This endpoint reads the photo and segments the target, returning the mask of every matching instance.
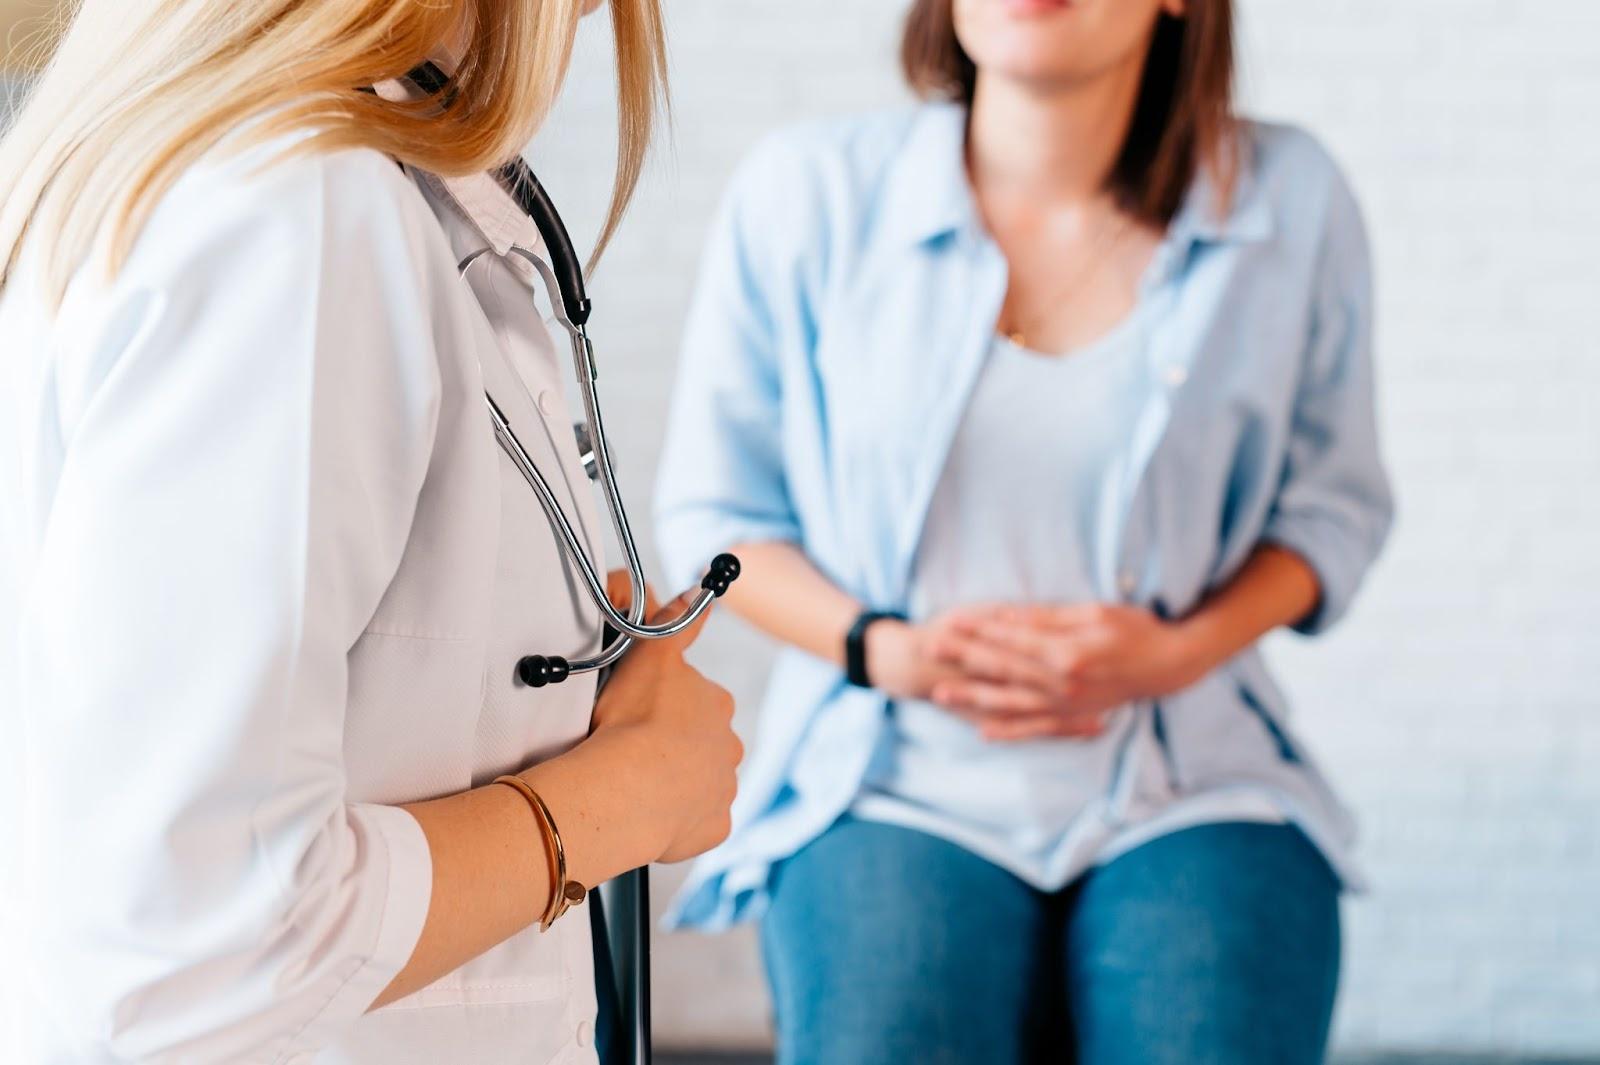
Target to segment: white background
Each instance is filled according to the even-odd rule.
[[[1379,273],[1383,426],[1402,505],[1397,535],[1352,617],[1322,641],[1279,640],[1274,648],[1306,733],[1361,816],[1374,893],[1347,904],[1347,970],[1336,1031],[1344,1047],[1600,1052],[1600,628],[1600,313],[1600,3],[1590,0],[1242,0],[1242,90],[1250,113],[1303,123],[1323,138],[1348,170],[1369,214]],[[900,0],[666,0],[673,52],[674,128],[595,287],[597,333],[629,497],[644,514],[681,320],[705,225],[731,167],[761,132],[794,119],[897,104],[904,99],[894,63]],[[657,1030],[665,1043],[755,1045],[767,1040],[767,1002],[750,936],[659,938]],[[587,27],[567,97],[533,156],[583,244],[594,232],[604,199],[611,127],[604,25]],[[699,662],[739,694],[749,732],[767,658],[763,641],[725,620],[704,639]],[[658,872],[658,895],[677,877]]]
[[[1347,969],[1337,1028],[1342,1046],[1600,1054],[1600,633],[1594,606],[1600,583],[1600,133],[1600,3],[1589,0],[1241,0],[1243,92],[1251,113],[1304,123],[1328,142],[1347,168],[1369,214],[1379,270],[1383,426],[1403,508],[1396,537],[1354,614],[1336,634],[1314,643],[1281,640],[1274,648],[1307,734],[1361,816],[1374,893],[1347,904]],[[676,116],[623,234],[594,284],[603,379],[630,501],[644,515],[681,320],[705,225],[732,165],[763,130],[799,118],[896,104],[904,99],[893,64],[901,0],[669,0]],[[751,937],[661,936],[657,956],[657,1028],[663,1042],[681,1045],[760,1045],[768,1039],[767,1004]],[[535,151],[535,163],[585,245],[597,227],[607,188],[612,120],[604,25],[586,27],[568,95]],[[701,644],[699,662],[738,693],[749,733],[768,655],[763,642],[733,622],[719,621]],[[658,903],[677,876],[657,873]]]

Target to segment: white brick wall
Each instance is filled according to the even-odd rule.
[[[1362,817],[1374,893],[1348,905],[1348,953],[1337,1038],[1348,1048],[1432,1048],[1600,1053],[1600,630],[1593,604],[1600,587],[1600,154],[1600,4],[1592,0],[1242,0],[1244,91],[1252,112],[1307,124],[1333,146],[1361,194],[1374,235],[1381,294],[1380,350],[1386,442],[1403,504],[1398,534],[1352,619],[1328,639],[1274,646],[1306,732]],[[632,500],[644,507],[683,308],[703,226],[732,164],[762,130],[800,117],[881,105],[902,98],[892,60],[900,0],[670,0],[677,129],[596,285],[597,321]],[[663,936],[657,947],[658,1031],[667,1042],[749,1044],[766,1039],[765,998],[750,937]],[[605,190],[579,183],[607,166],[607,80],[589,68],[605,61],[599,25],[587,32],[570,97],[537,150],[548,185],[592,234]],[[752,704],[767,660],[761,640],[724,621],[704,640],[702,663]]]
[[[1246,7],[1249,98],[1263,111],[1309,123],[1332,143],[1365,197],[1380,271],[1381,350],[1388,449],[1401,489],[1403,522],[1359,615],[1329,642],[1282,646],[1280,657],[1309,732],[1362,814],[1377,893],[1350,907],[1349,975],[1339,1030],[1349,1043],[1589,1052],[1600,1050],[1600,770],[1600,624],[1586,607],[1600,588],[1600,438],[1595,239],[1600,233],[1600,144],[1593,110],[1600,101],[1600,6],[1589,0],[1408,0],[1404,3],[1342,1],[1338,6],[1255,2]]]

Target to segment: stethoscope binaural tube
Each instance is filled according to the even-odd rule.
[[[567,316],[558,279],[548,264],[526,249],[513,246],[509,252],[527,261],[543,279],[551,296],[553,314],[571,338],[575,367],[594,456],[595,478],[600,485],[629,576],[631,596],[626,616],[611,603],[602,579],[558,499],[512,429],[503,411],[487,391],[484,397],[497,441],[534,493],[604,620],[621,636],[594,657],[570,662],[562,656],[528,655],[518,663],[518,678],[534,688],[561,682],[571,676],[603,669],[617,662],[636,639],[652,640],[674,637],[694,624],[740,575],[740,563],[734,555],[723,553],[714,558],[701,582],[700,592],[677,618],[653,625],[643,623],[645,579],[635,540],[614,477],[614,469],[597,394],[597,372],[590,343],[582,326],[575,326]],[[463,276],[487,249],[466,258],[459,267]]]
[[[555,204],[525,161],[518,157],[499,171],[495,177],[534,223],[551,258],[549,263],[519,245],[508,250],[525,261],[540,275],[549,296],[553,316],[569,336],[594,461],[593,476],[600,486],[629,577],[630,599],[626,616],[612,605],[604,584],[550,486],[522,446],[503,411],[486,390],[485,398],[497,441],[534,492],[604,620],[619,636],[592,658],[570,661],[559,655],[528,655],[517,664],[518,679],[533,687],[562,682],[570,676],[604,669],[618,661],[637,639],[652,640],[675,636],[694,624],[739,576],[740,564],[734,555],[723,553],[714,558],[701,582],[701,591],[679,617],[656,625],[645,624],[646,588],[643,567],[615,478],[614,466],[595,387],[598,373],[586,327],[593,306],[587,295],[583,266]],[[442,97],[447,107],[452,96],[448,77],[433,63],[424,63],[407,75],[426,95]],[[482,249],[459,263],[462,276],[490,249]]]

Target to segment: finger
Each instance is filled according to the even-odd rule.
[[[944,707],[949,713],[973,725],[985,740],[1003,741],[1043,738],[1063,738],[1086,739],[1101,735],[1108,725],[1104,716],[1062,711],[1058,709],[1042,711],[1010,712],[1002,711],[986,712],[957,707]]]
[[[1097,697],[1066,708],[1058,706],[1047,714],[987,714],[981,726],[985,738],[1003,741],[1051,736],[1081,739],[1093,738],[1105,733],[1128,705],[1124,700]]]
[[[950,709],[982,715],[998,713],[1043,713],[1051,710],[1051,700],[1046,694],[1030,687],[1000,684],[974,680],[940,682],[935,687],[931,697],[935,703]]]
[[[1101,603],[1083,603],[1067,605],[1050,605],[1030,604],[1011,607],[998,613],[997,619],[1047,630],[1059,631],[1075,629],[1098,622],[1103,619],[1105,608]]]
[[[1043,725],[1059,730],[1074,732],[1092,731],[1099,727],[1107,716],[1106,712],[1096,709],[1083,709],[1055,705],[1046,710],[1007,711],[1001,710],[973,715],[981,718],[985,726],[1003,727],[1037,727]]]
[[[979,729],[983,738],[992,742],[1006,743],[1048,738],[1091,739],[1103,734],[1107,728],[1104,716],[1020,715],[1010,720],[990,720]]]
[[[1006,616],[1014,609],[1015,604],[993,603],[989,604],[970,604],[949,609],[935,619],[936,626],[964,630],[991,620]]]
[[[609,572],[606,579],[606,590],[608,598],[619,612],[626,614],[630,608],[632,601],[630,576],[626,569],[616,569]],[[646,609],[646,616],[654,615],[661,608],[653,589],[647,583],[645,587]]]
[[[1107,638],[1106,629],[1097,623],[1084,622],[1074,627],[1058,628],[1011,621],[992,621],[981,629],[981,638],[1035,658],[1050,672],[1053,685],[1069,689],[1104,678],[1108,674],[1107,655],[1118,647],[1115,640]]]
[[[1077,640],[1054,629],[1043,628],[1035,624],[996,618],[983,623],[976,629],[976,636],[990,645],[1006,649],[1012,654],[1025,657],[1037,664],[1053,683],[1058,684],[1071,680],[1081,663]]]
[[[701,589],[695,588],[683,593],[650,616],[651,625],[662,625],[676,620],[689,610],[695,600],[701,593]],[[710,606],[688,627],[668,640],[659,641],[670,645],[681,653],[697,641],[714,608]]]
[[[1000,684],[1029,686],[1048,689],[1055,687],[1055,676],[1037,657],[990,641],[982,637],[947,631],[934,637],[931,650],[936,661],[954,667],[975,678]]]

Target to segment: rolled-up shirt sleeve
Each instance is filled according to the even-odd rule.
[[[1292,418],[1286,463],[1263,539],[1298,553],[1315,570],[1320,586],[1320,604],[1293,628],[1311,635],[1328,629],[1346,613],[1364,576],[1384,544],[1393,522],[1394,500],[1379,450],[1372,350],[1372,291],[1370,254],[1359,209],[1343,180],[1334,180],[1323,238],[1310,333]]]
[[[784,195],[796,182],[785,171],[784,144],[772,138],[741,166],[714,222],[688,315],[666,443],[659,469],[655,504],[658,540],[669,578],[677,588],[695,584],[711,555],[742,543],[802,539],[784,467],[781,346],[802,339],[806,329],[800,319],[792,258],[774,230],[793,231],[798,199]]]
[[[371,152],[279,163],[246,180],[187,179],[163,203],[106,295],[66,302],[56,404],[64,457],[25,601],[21,657],[28,784],[26,894],[32,912],[29,987],[64,1061],[292,1061],[341,1035],[409,959],[428,909],[432,871],[425,837],[405,810],[347,800],[342,744],[349,654],[398,567],[431,451],[440,393],[430,311],[418,272],[423,240],[396,203],[398,171]]]

